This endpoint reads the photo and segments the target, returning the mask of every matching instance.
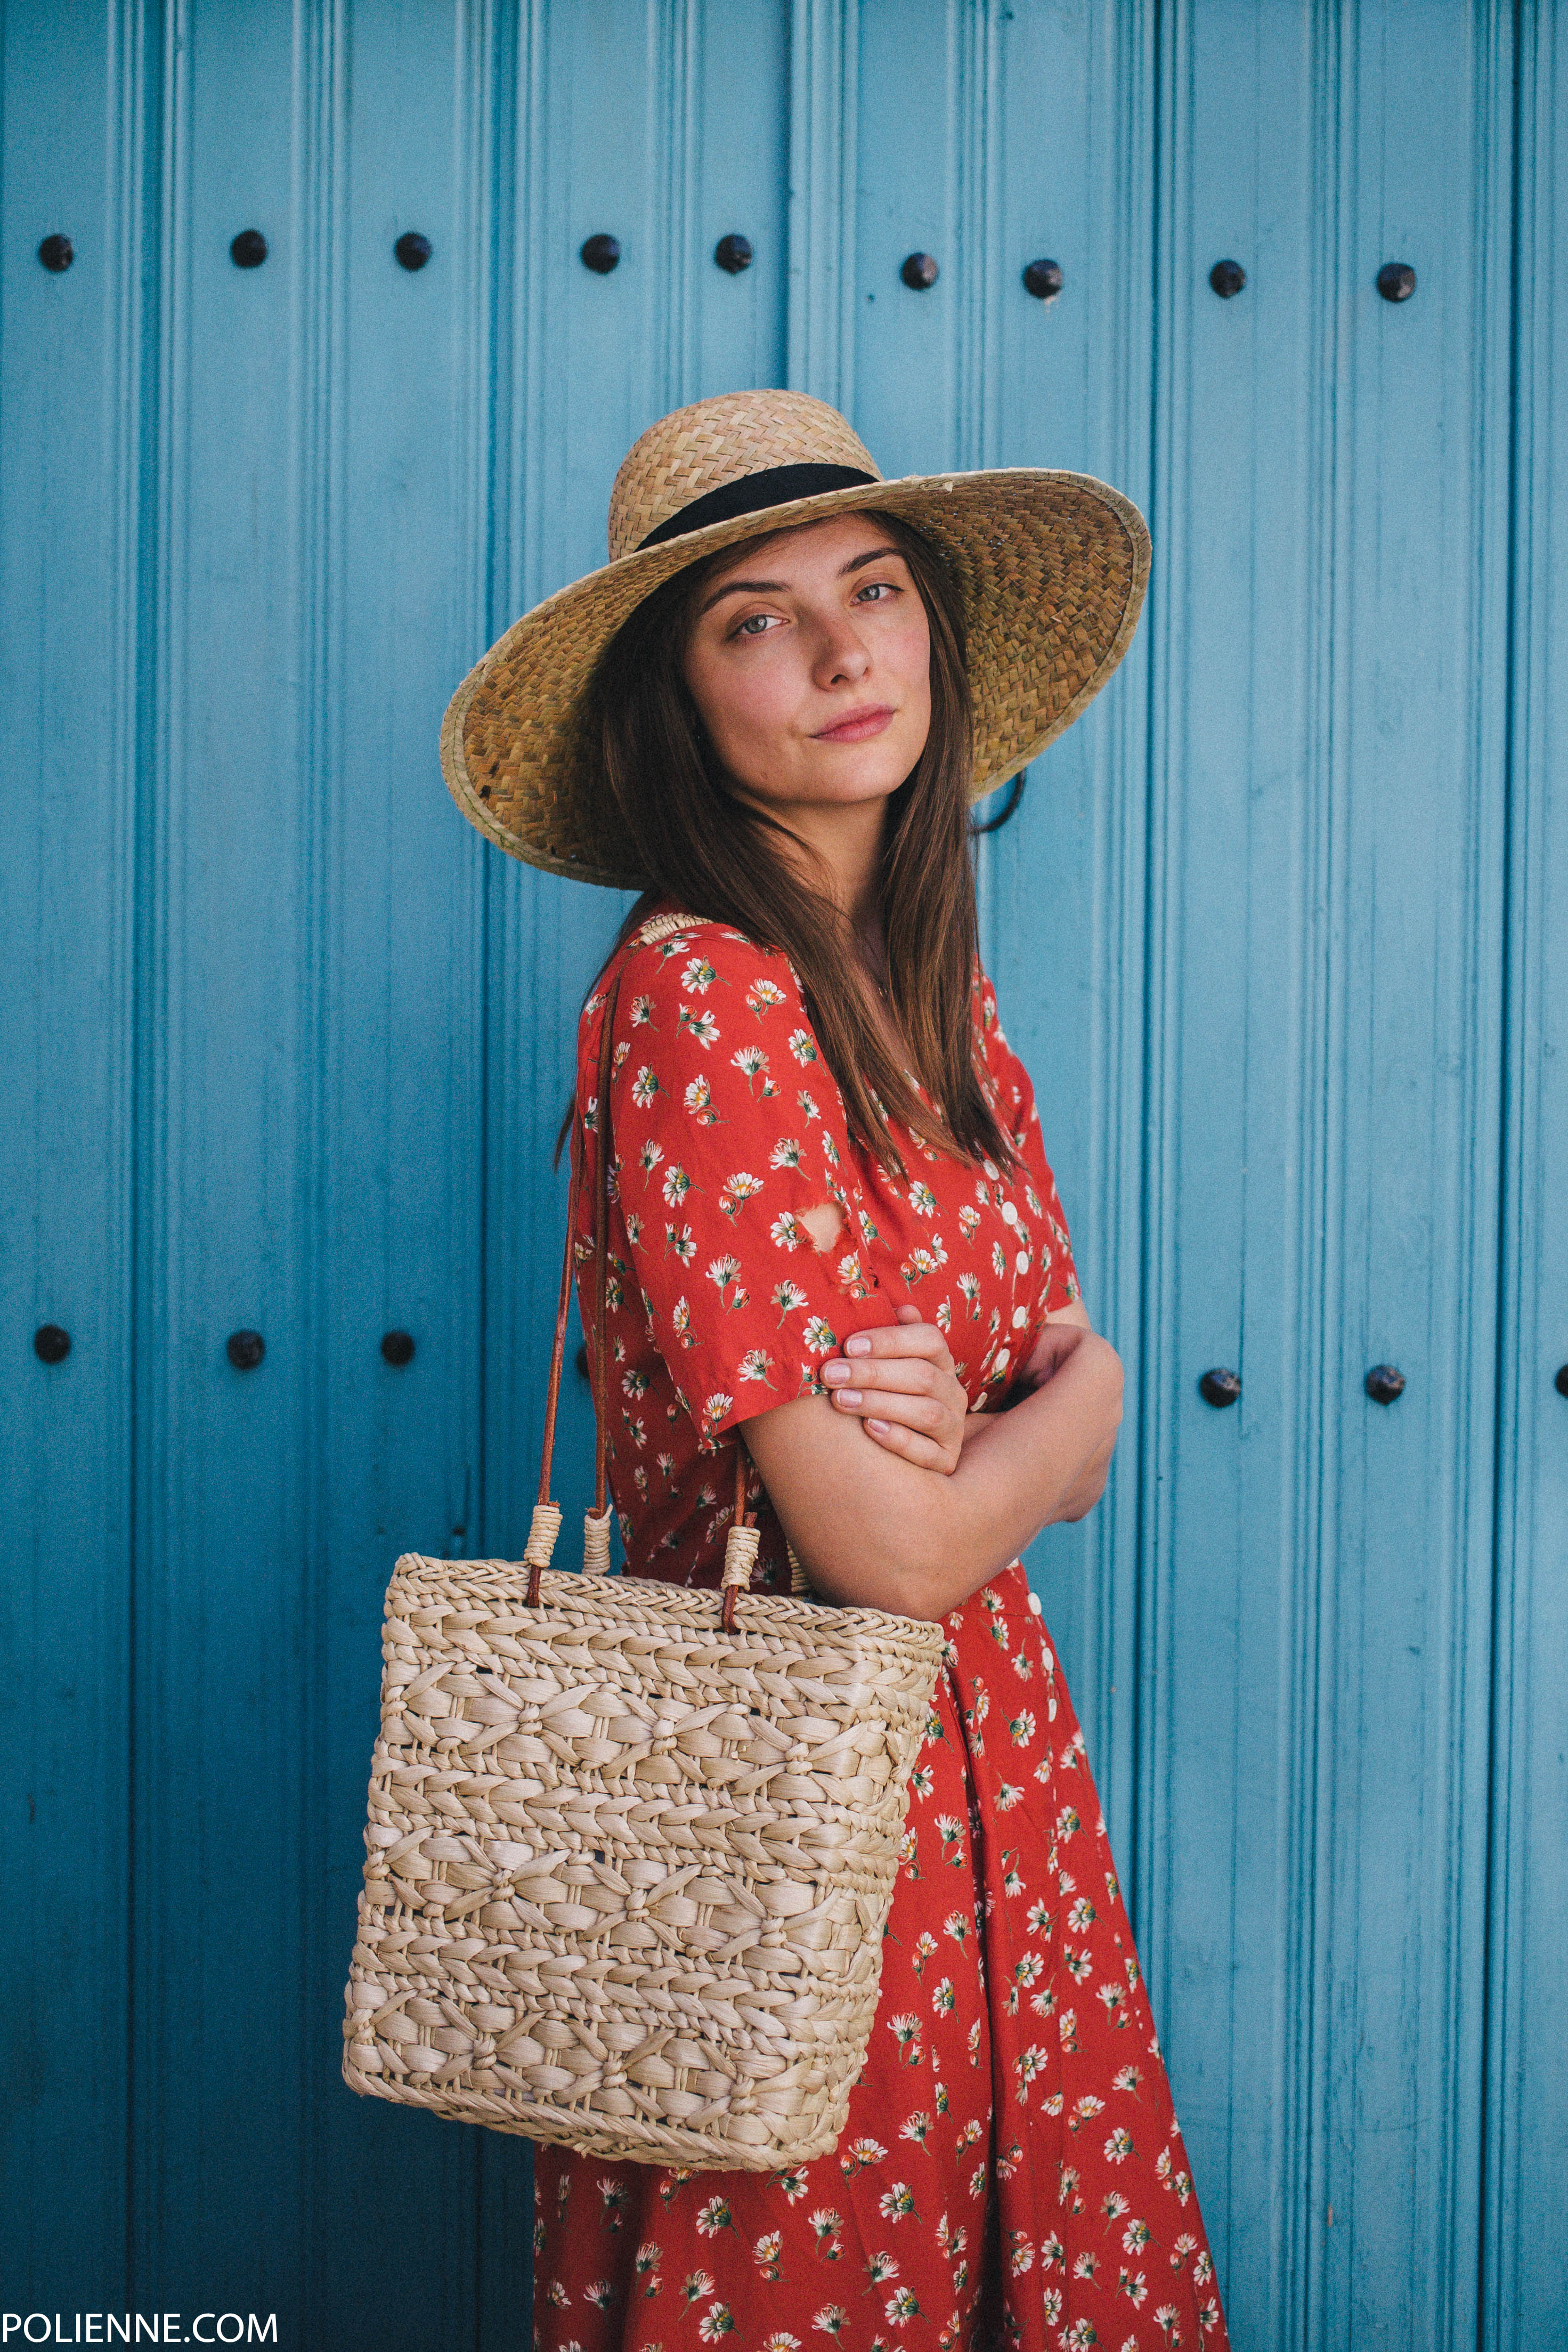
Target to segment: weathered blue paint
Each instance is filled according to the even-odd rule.
[[[385,1576],[397,1548],[516,1552],[526,1524],[563,1187],[549,1164],[578,1002],[621,903],[516,867],[463,826],[438,783],[434,735],[450,686],[516,611],[601,559],[608,482],[632,436],[674,402],[784,380],[848,406],[886,467],[1060,462],[1114,479],[1150,512],[1156,556],[1146,625],[1115,685],[1034,771],[1019,814],[981,852],[988,961],[1039,1091],[1092,1312],[1124,1353],[1132,1406],[1105,1505],[1030,1559],[1084,1714],[1240,2347],[1542,2346],[1568,2336],[1563,2272],[1541,2210],[1568,2161],[1568,2084],[1554,2001],[1564,1882],[1568,1405],[1551,1385],[1568,1351],[1568,836],[1551,751],[1568,688],[1563,612],[1568,35],[1551,0],[1087,7],[1068,0],[185,0],[88,9],[9,0],[0,37],[0,673],[5,747],[0,1204],[5,1531],[5,2307],[277,2310],[281,2341],[392,2352],[512,2344],[525,2326],[529,2199],[522,2145],[354,2100],[336,2076]],[[573,1391],[558,1492],[586,1486],[589,1415]],[[1195,1383],[1217,1361],[1242,1370],[1241,1404],[1216,1413]],[[1415,263],[1416,298],[1390,307],[1373,283],[1384,259]],[[1385,1410],[1360,1384],[1385,1357],[1410,1383]],[[603,227],[625,258],[598,278],[575,256]],[[1046,306],[1019,278],[1045,252],[1066,274]],[[74,1334],[63,1366],[30,1353],[43,1319]],[[237,1326],[267,1336],[256,1373],[224,1357]],[[710,257],[736,228],[758,258],[732,278]],[[897,281],[914,247],[942,262],[929,294]],[[254,225],[270,257],[238,272],[227,242]],[[435,248],[416,276],[391,250],[411,226]],[[1221,254],[1249,272],[1229,303],[1206,282]],[[63,277],[35,258],[49,229],[77,245]],[[416,1338],[406,1370],[378,1354],[390,1327]]]
[[[1568,1363],[1568,808],[1560,744],[1568,717],[1568,614],[1563,587],[1568,488],[1568,25],[1561,10],[1537,0],[1520,12],[1518,59],[1514,474],[1503,1069],[1497,1489],[1487,2044],[1482,2342],[1501,2347],[1568,2339],[1568,2284],[1550,2233],[1531,2226],[1531,2209],[1548,2184],[1568,2173],[1568,2049],[1556,2017],[1568,1885],[1568,1400],[1555,1391],[1553,1373]]]

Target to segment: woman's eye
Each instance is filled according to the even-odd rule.
[[[873,582],[865,584],[858,593],[857,602],[860,598],[874,598],[879,602],[897,593],[895,583],[885,582]]]
[[[739,625],[734,635],[756,636],[765,633],[771,625],[774,616],[767,615],[750,615]]]

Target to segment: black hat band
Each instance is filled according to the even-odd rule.
[[[821,494],[874,483],[879,478],[853,467],[822,463],[804,463],[765,469],[723,485],[688,503],[646,535],[638,547],[638,552],[712,525]]]

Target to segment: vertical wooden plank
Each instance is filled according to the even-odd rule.
[[[789,153],[791,127],[788,8],[785,0],[759,7],[751,0],[703,0],[701,71],[695,79],[700,155],[694,205],[695,392],[697,397],[786,382],[790,264]],[[713,258],[718,239],[735,230],[749,236],[755,257],[746,272],[728,277]]]
[[[1493,1794],[1490,1869],[1485,2262],[1480,2341],[1503,2352],[1568,2340],[1568,2285],[1551,2227],[1541,2227],[1542,2189],[1568,2168],[1568,2064],[1554,1997],[1568,1894],[1568,1695],[1561,1664],[1568,1648],[1568,1406],[1554,1381],[1568,1358],[1568,823],[1558,748],[1568,715],[1568,635],[1562,583],[1568,492],[1568,304],[1561,290],[1568,253],[1568,35],[1561,9],[1537,4],[1521,10],[1518,95],[1517,325],[1506,1058]]]
[[[1206,1],[1173,14],[1162,79],[1162,338],[1151,872],[1149,1123],[1157,1155],[1147,1224],[1156,1352],[1148,1366],[1139,1934],[1198,2103],[1179,2095],[1242,2340],[1452,2344],[1473,2329],[1480,1983],[1475,1938],[1486,1748],[1500,909],[1510,57],[1506,19],[1443,6],[1322,16],[1311,22]],[[1242,1405],[1222,1417],[1195,1395],[1196,1375],[1217,1360],[1243,1370]],[[1377,1359],[1399,1360],[1410,1384],[1396,1408],[1371,1403],[1361,1381]],[[1385,304],[1372,282],[1384,259],[1416,264],[1416,301]],[[1205,279],[1226,251],[1249,267],[1248,291],[1222,306]]]
[[[1325,1297],[1323,1414],[1337,1413],[1343,1440],[1324,1503],[1334,1507],[1318,1688],[1333,1705],[1333,1738],[1320,1748],[1320,1889],[1318,1979],[1329,1990],[1324,2190],[1336,2213],[1315,2336],[1350,2341],[1398,2327],[1411,2347],[1471,2342],[1477,2324],[1482,1955],[1473,1930],[1483,1903],[1496,1394],[1497,1152],[1500,1086],[1512,83],[1512,12],[1447,5],[1391,10],[1378,25],[1347,25],[1341,100],[1356,125],[1346,184],[1355,227],[1352,379],[1335,574],[1351,583],[1336,631],[1335,761],[1347,793],[1342,858],[1358,917],[1331,951],[1327,1010],[1343,1076],[1343,1127],[1330,1137],[1330,1217],[1339,1261]],[[1360,1384],[1370,1363],[1399,1361],[1411,1384],[1392,1411],[1367,1402]],[[1369,283],[1383,260],[1414,263],[1417,299],[1387,305]]]
[[[788,373],[781,380],[853,415],[857,302],[856,232],[861,0],[789,0],[789,76]]]
[[[146,276],[144,27],[134,5],[76,22],[46,5],[9,7],[0,24],[0,688],[7,774],[0,902],[7,947],[0,1019],[8,1113],[0,1129],[0,1486],[6,1496],[0,1580],[0,1769],[9,1877],[0,2206],[5,2213],[5,2300],[18,2309],[120,2297],[128,2256],[121,2160],[127,2127],[129,1743],[130,1471],[135,1372],[131,1255],[131,1049],[142,458],[139,423]],[[48,1367],[34,1353],[35,1330],[51,1322],[70,1333],[69,1357]],[[40,239],[68,235],[76,258],[63,274],[40,265]]]
[[[352,100],[329,222],[332,278],[319,290],[330,328],[330,493],[302,555],[318,583],[327,640],[315,717],[323,871],[321,1047],[326,1064],[317,1157],[321,1188],[320,1410],[312,1446],[319,1521],[311,1549],[325,1599],[306,1704],[319,1774],[312,1817],[322,1827],[310,1908],[310,2333],[321,2342],[384,2347],[478,2342],[487,2295],[527,2307],[526,2158],[519,2143],[350,2095],[339,2079],[342,1990],[362,1862],[365,1786],[377,1717],[382,1596],[395,1554],[405,1548],[463,1556],[478,1549],[481,1495],[484,904],[480,843],[452,808],[434,755],[441,712],[485,615],[488,559],[495,171],[510,128],[497,79],[502,31],[491,8],[423,0],[393,10],[358,8],[350,23]],[[426,235],[434,253],[417,272],[398,264],[394,242],[408,230]],[[413,1339],[412,1361],[390,1365],[380,1346],[389,1330]]]
[[[963,317],[972,257],[958,246],[958,65],[964,30],[964,0],[919,0],[913,7],[886,0],[861,0],[854,142],[859,161],[854,222],[853,419],[885,477],[938,471],[956,464],[958,441],[956,321]],[[901,282],[901,265],[913,251],[930,255],[941,273],[930,289],[914,290]],[[975,255],[971,266],[983,275],[988,258]]]
[[[1310,1791],[1295,1759],[1306,1730],[1297,1701],[1291,1535],[1301,1349],[1312,1344],[1289,1271],[1319,1215],[1318,1187],[1301,1160],[1322,1075],[1307,1038],[1310,917],[1319,882],[1311,683],[1321,621],[1311,565],[1315,385],[1326,376],[1314,328],[1336,299],[1314,278],[1312,58],[1307,23],[1295,12],[1210,6],[1171,11],[1161,64],[1156,482],[1148,628],[1154,681],[1148,814],[1146,1349],[1137,1396],[1144,1504],[1136,1914],[1197,2181],[1238,2342],[1295,2343],[1299,2327],[1286,2177],[1298,2116],[1286,2104],[1299,2021],[1291,1995],[1291,1836]],[[1240,1404],[1219,1412],[1200,1399],[1197,1380],[1210,1366],[1242,1373]],[[1207,280],[1221,257],[1243,263],[1246,290],[1224,300]]]
[[[653,199],[660,159],[652,150],[649,90],[658,54],[659,0],[600,15],[528,1],[515,19],[516,169],[499,199],[511,273],[501,281],[508,362],[498,444],[492,607],[465,659],[538,598],[602,562],[609,488],[623,450],[656,411],[669,342],[650,340],[651,308],[661,289],[661,252],[649,226],[667,217]],[[487,913],[484,1544],[489,1553],[520,1555],[533,1496],[566,1193],[566,1167],[550,1167],[558,1123],[572,1084],[577,1010],[623,900],[526,867],[483,845]],[[591,1481],[591,1412],[584,1385],[571,1373],[564,1384],[555,1483],[569,1517]],[[621,240],[623,259],[610,276],[594,275],[579,259],[583,239],[602,230]]]
[[[131,2300],[146,2307],[276,2309],[281,2333],[303,2326],[306,2169],[302,2165],[311,1870],[319,1858],[308,1701],[319,1623],[311,1454],[322,1402],[318,1373],[322,833],[311,755],[319,751],[324,618],[317,592],[330,502],[331,212],[345,97],[342,20],[332,12],[214,5],[171,12],[163,39],[159,569],[141,1033],[142,1351],[149,1366],[137,1434],[136,1767]],[[263,1364],[245,1372],[227,1360],[225,1338],[243,1327],[268,1343]],[[229,240],[254,226],[269,241],[262,268],[236,268]]]

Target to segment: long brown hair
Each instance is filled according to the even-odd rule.
[[[847,916],[825,892],[812,889],[772,846],[787,827],[734,795],[714,753],[682,670],[685,651],[705,583],[775,533],[730,546],[675,574],[632,612],[608,648],[594,679],[603,782],[651,882],[619,929],[617,949],[662,898],[686,912],[726,922],[763,946],[783,950],[799,974],[821,1048],[842,1095],[850,1133],[897,1176],[906,1172],[884,1122],[894,1118],[934,1147],[959,1160],[1016,1165],[1019,1158],[983,1091],[978,1070],[973,984],[977,928],[968,819],[971,715],[961,603],[945,564],[925,537],[897,518],[865,509],[904,555],[929,619],[931,724],[915,767],[888,800],[879,877],[889,1001],[936,1116],[918,1097],[873,1019],[855,976],[859,955]]]

